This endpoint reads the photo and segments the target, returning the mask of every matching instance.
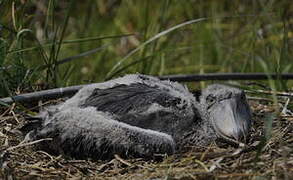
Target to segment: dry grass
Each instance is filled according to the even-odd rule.
[[[107,161],[74,160],[65,158],[61,156],[53,156],[43,151],[39,151],[34,148],[36,142],[26,144],[21,142],[23,138],[16,129],[24,123],[24,116],[15,112],[15,105],[8,109],[3,109],[0,118],[0,141],[1,145],[0,158],[0,179],[70,179],[131,179],[173,179],[183,180],[196,179],[265,179],[293,179],[293,115],[285,111],[277,118],[273,120],[272,138],[266,143],[258,157],[259,145],[264,135],[264,115],[274,111],[274,107],[265,101],[259,99],[250,101],[254,114],[255,122],[250,141],[247,147],[240,148],[226,147],[221,147],[214,145],[204,148],[192,147],[187,153],[181,153],[165,158],[162,162],[146,161],[142,159],[123,159],[116,155],[113,160]]]

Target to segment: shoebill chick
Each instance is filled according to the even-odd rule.
[[[157,154],[172,154],[185,146],[205,146],[220,138],[230,141],[242,141],[246,139],[252,123],[251,113],[243,91],[236,88],[217,84],[209,86],[202,91],[198,102],[195,97],[186,87],[176,82],[172,82],[167,80],[163,81],[151,76],[136,74],[126,76],[102,83],[87,86],[83,88],[71,98],[60,104],[48,107],[37,116],[37,122],[29,122],[27,126],[34,124],[27,136],[31,141],[44,138],[52,138],[52,141],[45,141],[40,145],[49,152],[67,155],[79,159],[89,158],[96,159],[107,159],[112,158],[114,154],[129,158],[134,157],[150,158]]]

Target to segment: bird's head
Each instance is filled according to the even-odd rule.
[[[231,140],[235,141],[240,142],[246,141],[252,122],[252,117],[249,105],[248,105],[244,91],[240,89],[224,85],[215,84],[209,86],[202,91],[200,98],[200,103],[206,108],[208,115],[210,121],[214,129],[219,137],[227,140]]]

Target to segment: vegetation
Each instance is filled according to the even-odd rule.
[[[136,72],[155,75],[203,73],[214,72],[247,72],[284,73],[293,72],[292,58],[293,54],[293,6],[290,0],[225,0],[221,1],[211,0],[163,0],[159,1],[151,0],[142,1],[136,0],[94,0],[82,1],[70,0],[66,1],[56,0],[0,0],[0,97],[51,88],[102,81],[125,74]],[[197,148],[187,154],[172,156],[160,163],[137,160],[123,160],[118,157],[109,162],[73,161],[36,151],[29,144],[22,148],[18,146],[22,139],[11,130],[18,128],[25,121],[21,112],[31,111],[19,105],[1,108],[0,125],[0,175],[7,178],[21,177],[57,178],[59,174],[61,178],[80,176],[94,176],[102,179],[106,177],[129,178],[146,178],[185,179],[204,178],[267,179],[275,178],[288,179],[292,178],[293,156],[292,135],[292,94],[286,94],[285,99],[280,91],[292,90],[293,81],[279,79],[261,82],[261,87],[272,92],[258,91],[260,83],[252,87],[253,93],[258,92],[258,97],[251,97],[256,123],[250,144],[254,149],[246,153],[229,156],[235,149],[223,149],[211,146],[208,150]],[[6,167],[4,155],[3,149],[11,154],[10,161]],[[216,171],[209,171],[214,167]]]
[[[137,72],[156,75],[216,72],[274,72],[278,73],[291,72],[293,68],[290,57],[292,57],[292,18],[292,7],[290,1],[266,1],[262,0],[254,1],[187,1],[183,2],[171,0],[157,1],[121,1],[117,0],[109,1],[105,0],[81,2],[73,0],[69,1],[43,0],[18,1],[14,0],[1,0],[0,5],[1,12],[0,23],[1,31],[0,48],[0,67],[1,79],[0,96],[6,96],[15,92],[32,91],[31,87],[45,88],[100,81],[123,74]],[[96,53],[83,54],[78,60],[72,57],[94,49]],[[57,62],[69,57],[68,62],[61,64]],[[282,81],[277,87],[286,87],[286,82]],[[196,20],[188,25],[181,24]],[[180,24],[177,29],[171,29]]]

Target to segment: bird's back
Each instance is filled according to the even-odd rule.
[[[201,118],[198,111],[197,103],[191,93],[183,86],[177,83],[166,81],[161,81],[155,78],[149,76],[137,75],[137,79],[129,84],[120,84],[118,83],[110,88],[105,89],[97,87],[93,89],[91,94],[79,105],[81,108],[88,107],[94,107],[99,111],[106,112],[116,117],[116,120],[134,126],[163,132],[173,136],[180,135],[186,131],[192,126]]]

